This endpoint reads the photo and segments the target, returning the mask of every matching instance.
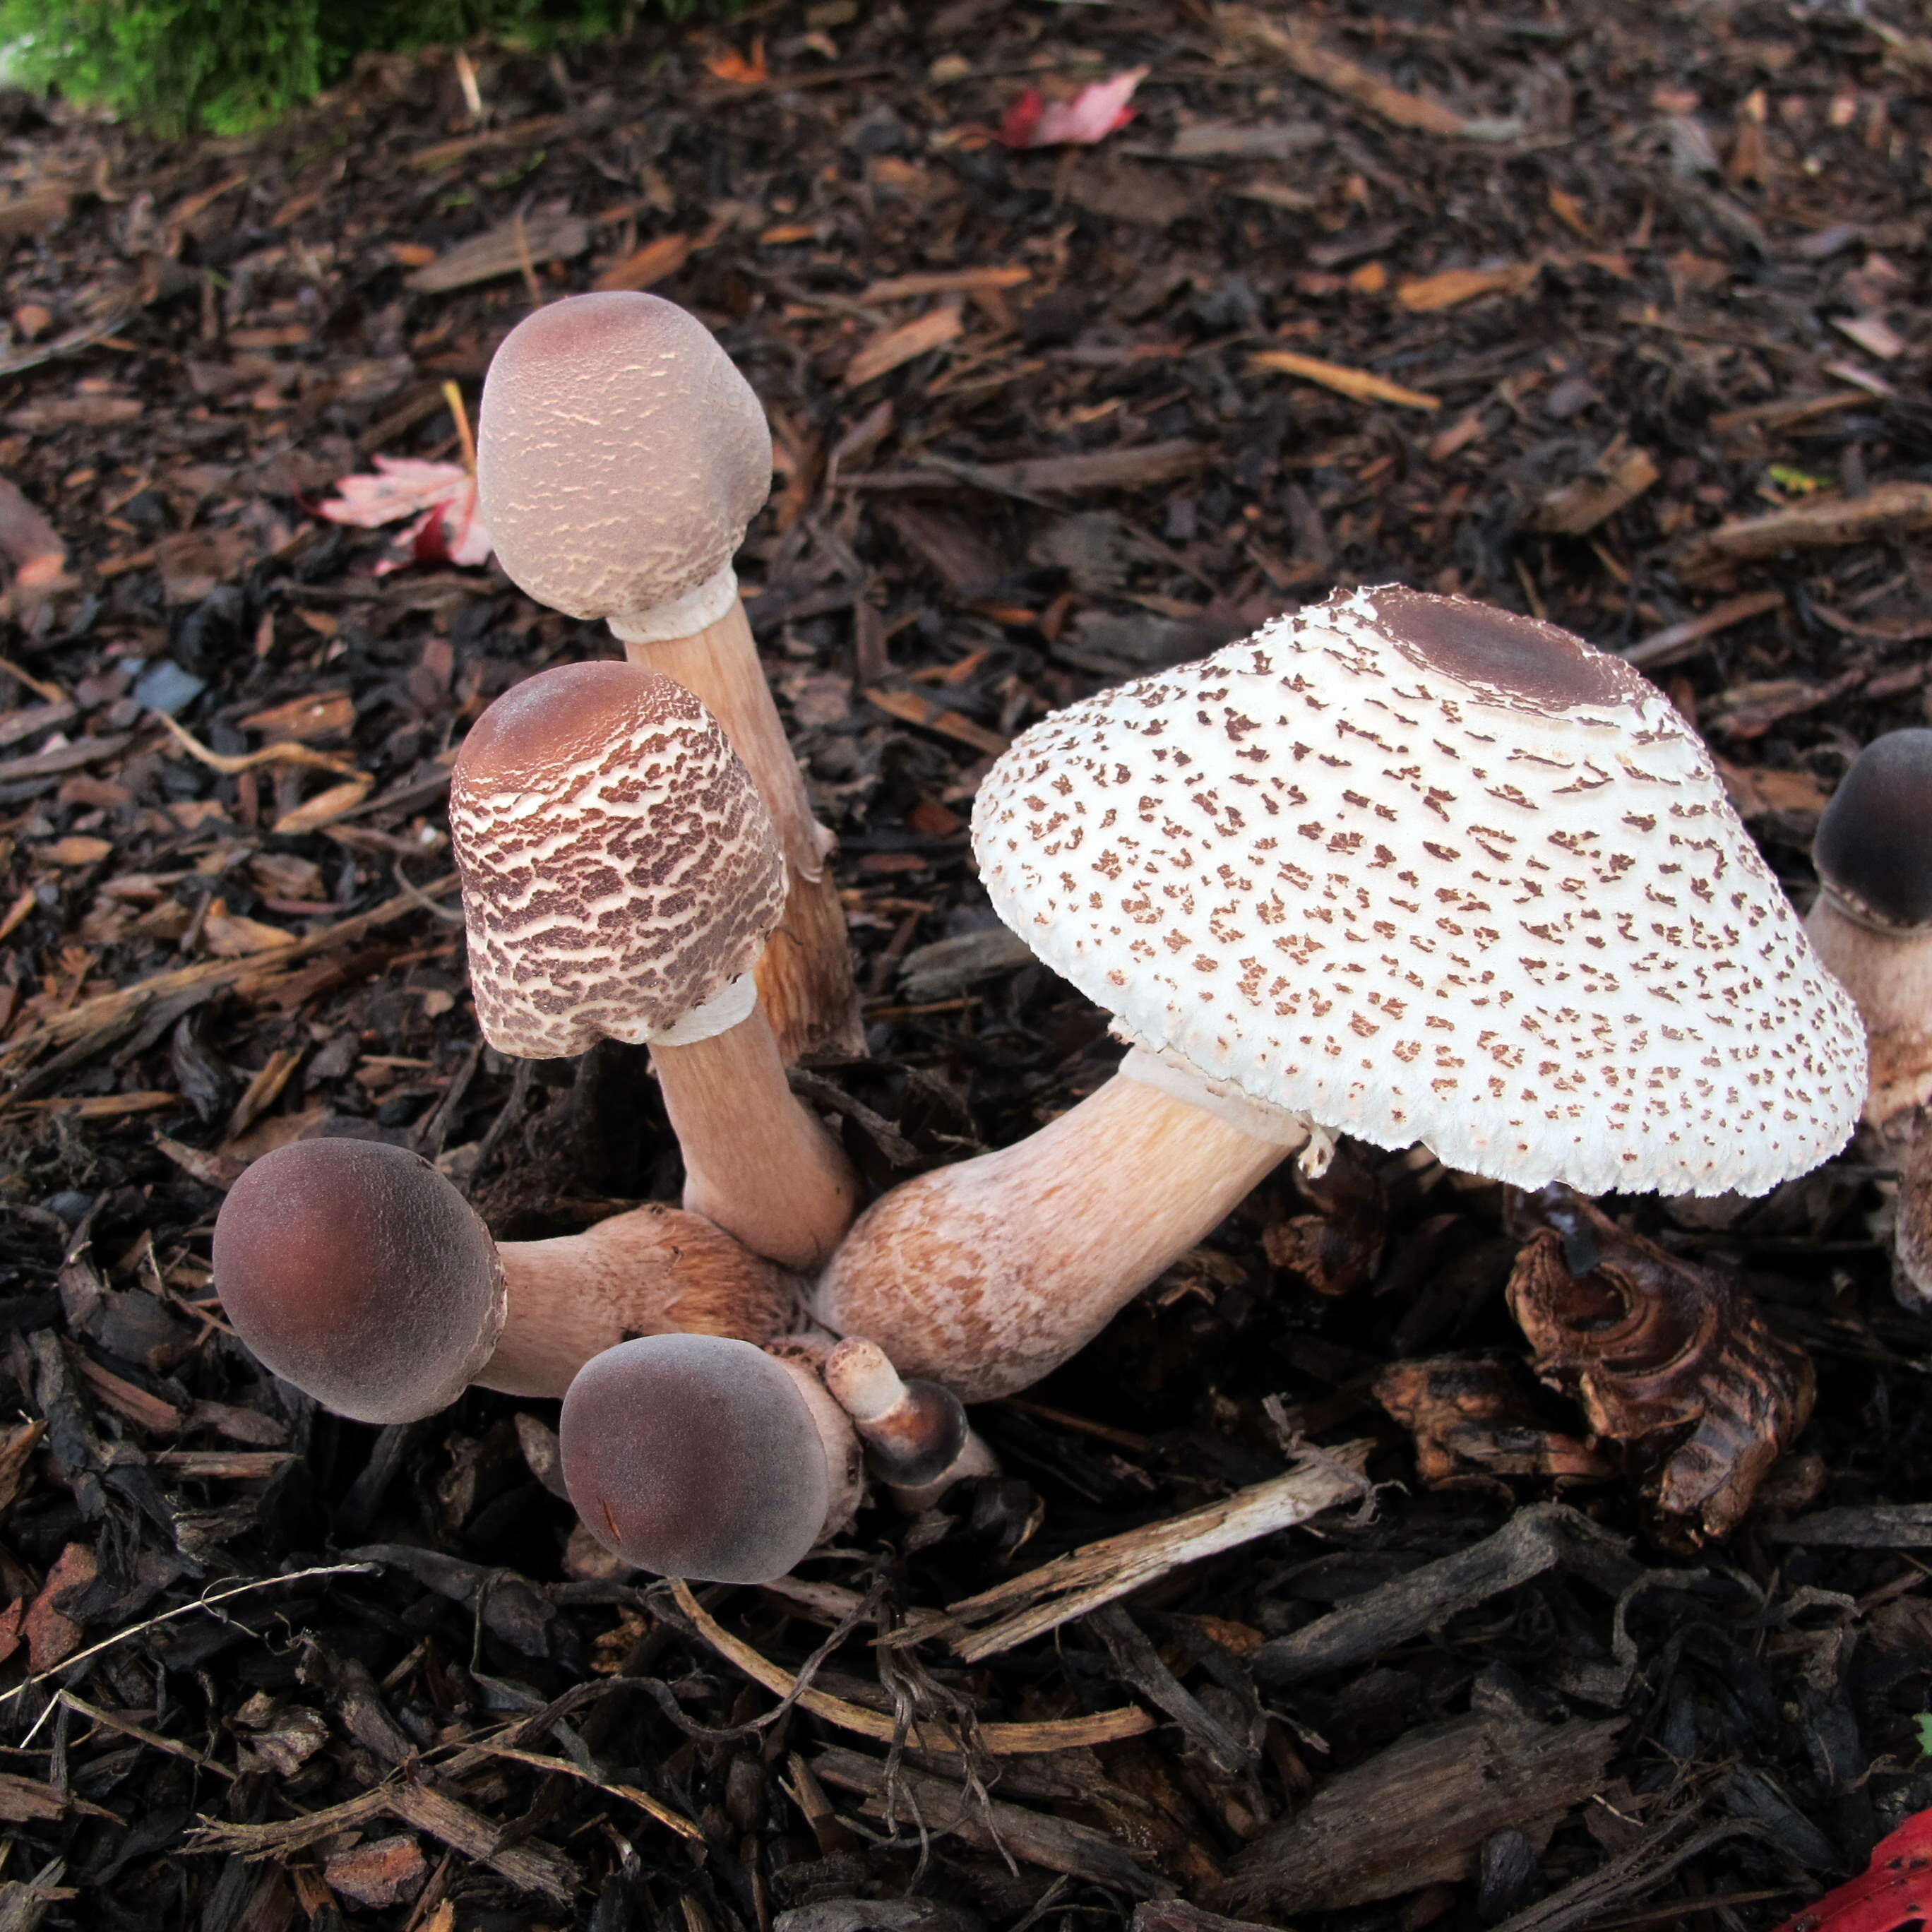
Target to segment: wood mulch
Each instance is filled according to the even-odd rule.
[[[222,1190],[250,1156],[307,1131],[377,1136],[436,1158],[505,1236],[561,1232],[677,1186],[675,1148],[635,1052],[517,1069],[477,1047],[441,812],[452,749],[491,698],[542,665],[616,650],[482,570],[374,571],[387,538],[320,521],[314,504],[376,454],[452,458],[494,346],[534,302],[593,286],[655,286],[713,325],[771,411],[781,472],[740,564],[756,633],[838,857],[867,1003],[870,1058],[811,1070],[872,1182],[1011,1141],[1099,1084],[1114,1055],[1096,1014],[998,932],[974,880],[964,819],[985,764],[1030,720],[1101,685],[1196,656],[1340,584],[1398,579],[1544,613],[1644,666],[1707,735],[1768,859],[1802,900],[1816,814],[1859,745],[1927,716],[1932,44],[1854,8],[1380,4],[1254,11],[1196,0],[872,5],[832,0],[542,58],[476,51],[477,118],[450,57],[384,63],[265,139],[171,146],[10,97],[0,105],[0,469],[65,545],[50,561],[29,508],[0,502],[0,542],[19,566],[0,650],[0,1928],[680,1927],[686,1932],[941,1932],[1114,1923],[1196,1932],[1222,1915],[1304,1928],[1769,1926],[1848,1871],[1932,1792],[1920,1742],[1932,1688],[1930,1332],[1891,1298],[1882,1164],[1853,1153],[1760,1203],[1616,1202],[1612,1224],[1359,1146],[1318,1186],[1283,1171],[1059,1376],[980,1416],[1007,1472],[910,1523],[881,1508],[783,1586],[675,1593],[589,1555],[554,1490],[554,1415],[478,1394],[434,1421],[376,1432],[319,1413],[254,1365],[210,1297],[208,1238]],[[1578,1241],[1698,1282],[1787,1387],[1816,1371],[1816,1414],[1741,1514],[1666,1510],[1682,1423],[1654,1408],[1594,1436],[1559,1362],[1542,1384],[1504,1291],[1526,1254],[1564,1280]],[[1013,152],[988,137],[1023,86],[1055,92],[1144,66],[1134,121],[1096,147]],[[1311,1520],[1187,1562],[1162,1558],[1217,1512],[1279,1508],[1288,1471]],[[1114,1538],[1070,1586],[1050,1558]]]

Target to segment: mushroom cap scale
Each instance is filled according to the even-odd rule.
[[[1932,925],[1932,729],[1920,728],[1886,734],[1865,747],[1850,767],[1820,818],[1813,854],[1824,888],[1850,918],[1883,932],[1909,933]]]
[[[611,1551],[659,1574],[728,1582],[768,1581],[794,1568],[820,1538],[833,1498],[823,1437],[796,1380],[779,1362],[748,1342],[712,1336],[679,1335],[644,1337],[605,1351],[579,1371],[565,1398],[560,1426],[563,1474],[572,1503],[592,1534]]]
[[[450,823],[463,890],[472,983],[481,1030],[497,1051],[528,1058],[574,1055],[604,1036],[634,1042],[660,1038],[749,971],[783,910],[784,863],[767,812],[716,722],[692,694],[662,674],[620,662],[557,666],[516,686],[486,710],[465,741],[452,775]]]
[[[530,596],[573,616],[625,623],[697,592],[723,574],[771,486],[772,448],[769,426],[755,394],[704,325],[677,305],[646,292],[600,292],[569,297],[536,309],[504,339],[488,370],[480,414],[477,476],[484,513],[504,569]]]
[[[1760,1192],[1835,1151],[1856,1120],[1865,1069],[1862,1028],[1729,803],[1704,748],[1664,696],[1628,666],[1552,626],[1469,602],[1387,586],[1340,594],[1200,662],[1102,693],[1034,726],[999,760],[979,790],[973,829],[981,874],[996,910],[1041,958],[1114,1013],[1129,1040],[1258,1100],[1388,1147],[1423,1141],[1451,1166],[1527,1186]]]
[[[474,1378],[494,1351],[507,1312],[504,1278],[488,1229],[449,1180],[416,1154],[383,1143],[340,1138],[294,1142],[256,1159],[226,1195],[212,1241],[214,1286],[238,1335],[266,1367],[340,1414],[381,1424],[417,1420],[448,1406]]]

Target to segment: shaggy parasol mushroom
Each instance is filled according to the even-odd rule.
[[[800,1269],[819,1264],[850,1223],[857,1200],[856,1178],[825,1130],[794,1096],[750,974],[784,904],[784,868],[768,813],[718,725],[692,694],[665,675],[624,662],[555,667],[514,687],[485,711],[466,737],[452,772],[450,822],[460,870],[477,1014],[485,1040],[500,1052],[528,1058],[574,1055],[602,1036],[648,1045],[687,1168],[684,1206],[713,1220],[755,1252]]]
[[[727,1335],[764,1343],[798,1328],[803,1314],[790,1280],[698,1215],[652,1206],[615,1216],[575,1236],[498,1244],[450,1180],[412,1152],[380,1142],[330,1138],[292,1143],[254,1162],[225,1197],[213,1236],[214,1283],[237,1333],[267,1367],[338,1413],[374,1424],[410,1421],[444,1408],[472,1383],[518,1396],[560,1397],[584,1364],[628,1336],[673,1331]]]
[[[872,1206],[832,1260],[814,1297],[828,1327],[874,1337],[903,1372],[940,1381],[971,1402],[1015,1391],[1065,1360],[1319,1124],[1392,1148],[1421,1140],[1450,1166],[1529,1186],[1760,1192],[1822,1160],[1846,1138],[1863,1089],[1864,1044],[1849,1000],[1819,965],[1787,902],[1728,802],[1705,748],[1661,694],[1628,667],[1553,626],[1471,602],[1388,586],[1342,593],[1199,662],[1100,694],[1035,726],[1001,757],[980,789],[973,829],[982,875],[996,910],[1046,962],[1109,1010],[1134,1052],[1101,1090],[1020,1144],[916,1178]]]
[[[616,1555],[662,1575],[724,1582],[764,1582],[787,1574],[818,1544],[844,1528],[854,1515],[862,1492],[861,1454],[851,1424],[806,1360],[768,1353],[743,1342],[696,1336],[658,1336],[624,1343],[596,1357],[578,1374],[565,1397],[560,1425],[562,1472],[571,1502],[591,1534]]]
[[[672,676],[695,693],[718,718],[762,794],[777,828],[787,868],[787,897],[780,932],[758,968],[758,986],[787,1060],[813,1047],[864,1050],[842,908],[827,862],[832,836],[817,823],[760,664],[732,569],[732,556],[770,490],[772,464],[770,431],[758,398],[710,332],[686,310],[651,294],[609,291],[572,297],[541,307],[514,328],[496,352],[486,377],[480,415],[477,480],[484,511],[505,570],[530,596],[574,617],[607,620],[633,661]]]
[[[1813,850],[1822,890],[1805,922],[1812,944],[1853,998],[1868,1030],[1870,1065],[1864,1118],[1888,1137],[1909,1136],[1916,1114],[1932,1099],[1932,729],[1916,728],[1886,734],[1865,747],[1849,769],[1820,818]]]

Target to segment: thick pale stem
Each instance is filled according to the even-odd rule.
[[[626,643],[630,661],[668,675],[698,696],[718,720],[766,802],[781,839],[787,864],[788,894],[784,916],[756,970],[758,988],[784,1061],[793,1064],[811,1051],[854,1055],[863,1053],[863,1036],[843,910],[828,862],[832,836],[813,818],[805,782],[766,681],[742,604],[734,602],[722,617],[691,637],[671,640]]]
[[[832,1251],[851,1223],[859,1198],[856,1179],[843,1154],[790,1090],[773,1033],[760,1008],[736,1026],[700,1042],[683,1046],[653,1045],[651,1055],[686,1167],[684,1207],[716,1222],[754,1252],[799,1270],[814,1270]]]
[[[577,1234],[543,1240],[500,1243],[496,1250],[508,1292],[506,1321],[494,1352],[476,1379],[479,1385],[518,1396],[560,1399],[584,1363],[617,1343],[646,1334],[693,1334],[720,1336],[762,1345],[790,1335],[806,1322],[797,1282],[708,1220],[694,1214],[651,1205],[613,1216]]]
[[[1932,932],[1889,932],[1852,919],[1828,892],[1821,894],[1805,922],[1807,934],[1823,963],[1850,994],[1865,1025],[1868,1045],[1868,1088],[1864,1116],[1873,1126],[1895,1135],[1908,1128],[1912,1114],[1932,1102]]]
[[[1124,1306],[1222,1219],[1292,1148],[1256,1136],[1142,1082],[1118,1075],[1077,1107],[1014,1147],[927,1174],[893,1190],[866,1212],[827,1268],[813,1298],[814,1310],[830,1328],[876,1341],[901,1373],[938,1381],[970,1403],[1013,1394],[1051,1372],[1090,1341]]]

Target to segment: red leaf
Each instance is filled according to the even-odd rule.
[[[1865,1873],[1832,1891],[1777,1928],[1777,1932],[1900,1932],[1932,1916],[1932,1809],[1918,1813],[1877,1845]]]
[[[1090,83],[1070,100],[1046,103],[1036,88],[1028,88],[1007,108],[996,137],[1004,146],[1022,148],[1066,144],[1093,144],[1124,127],[1134,118],[1134,110],[1126,104],[1148,69],[1138,68],[1121,71],[1104,82]]]

